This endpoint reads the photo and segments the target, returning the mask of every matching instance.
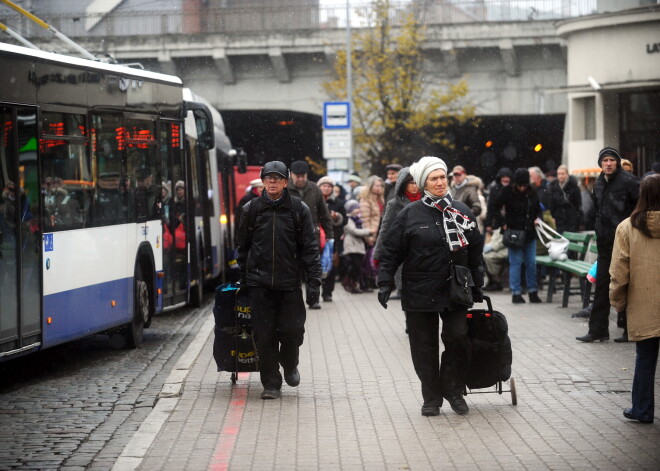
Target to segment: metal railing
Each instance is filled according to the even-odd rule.
[[[291,32],[295,31],[344,28],[346,24],[346,5],[338,1],[337,5],[310,6],[233,8],[189,8],[173,11],[123,11],[118,9],[106,15],[97,15],[81,13],[41,16],[45,20],[70,38],[81,38],[92,36],[139,36],[207,34],[252,34],[262,32]],[[420,24],[431,25],[447,25],[461,23],[507,22],[522,22],[568,18],[596,13],[597,0],[416,0],[393,2],[390,9],[390,20],[393,25],[400,24],[411,12]],[[0,22],[7,24],[26,38],[44,37],[48,34],[11,10],[0,7]],[[356,27],[373,27],[372,6],[368,3],[350,7],[351,26]]]

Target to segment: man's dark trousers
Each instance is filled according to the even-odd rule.
[[[282,384],[282,375],[279,368],[280,363],[285,371],[291,371],[297,367],[299,360],[299,347],[303,344],[306,313],[301,289],[281,291],[258,287],[250,287],[250,299],[252,314],[252,319],[255,330],[261,381],[265,389],[280,389]]]
[[[613,247],[607,246],[601,247],[599,244],[598,249],[596,284],[594,294],[594,299],[593,306],[589,321],[589,333],[597,337],[609,335],[609,318],[610,308],[609,293],[610,277],[609,270],[611,262],[611,256]]]

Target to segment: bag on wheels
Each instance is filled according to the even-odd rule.
[[[234,373],[258,371],[258,354],[252,324],[249,296],[245,288],[241,289],[238,283],[226,283],[217,287],[215,295],[215,304],[213,310],[215,322],[213,352],[217,367],[217,371],[226,371]]]
[[[466,386],[471,389],[477,389],[491,387],[502,381],[506,381],[511,377],[512,354],[511,342],[508,335],[508,326],[505,316],[500,312],[493,310],[490,298],[484,295],[484,300],[487,304],[487,309],[470,309],[467,313],[468,336],[472,345],[470,366],[466,375]]]

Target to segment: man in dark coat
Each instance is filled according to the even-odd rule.
[[[241,286],[249,288],[256,336],[261,381],[264,387],[261,399],[275,399],[280,397],[282,381],[279,365],[283,366],[285,382],[292,387],[299,385],[300,377],[298,370],[299,348],[303,343],[306,314],[302,294],[302,275],[304,270],[307,277],[307,291],[306,300],[309,305],[317,303],[320,295],[321,271],[318,243],[309,209],[306,204],[290,194],[286,189],[288,178],[288,170],[282,162],[272,161],[263,166],[261,174],[265,189],[261,197],[252,200],[245,206],[240,222],[237,242]],[[255,210],[250,205],[257,205]]]
[[[306,161],[298,160],[291,163],[291,176],[287,188],[290,193],[295,196],[299,196],[306,204],[310,210],[320,249],[320,229],[322,228],[325,233],[326,240],[333,238],[334,231],[332,222],[327,205],[319,188],[316,184],[308,180],[309,165]],[[310,305],[310,309],[321,309],[320,302]]]
[[[589,322],[589,330],[587,334],[576,339],[583,342],[603,341],[609,339],[609,314],[610,310],[609,293],[610,275],[609,270],[617,225],[630,216],[639,198],[639,191],[640,181],[636,176],[624,171],[621,166],[621,156],[616,149],[607,146],[599,152],[598,163],[602,170],[594,185],[592,197],[594,203],[588,218],[594,221],[595,232],[597,237],[598,259],[596,282],[593,307]]]
[[[398,164],[390,164],[385,167],[386,173],[386,178],[384,184],[384,200],[386,205],[395,195],[394,191],[402,166]]]
[[[496,175],[494,180],[487,186],[487,201],[490,206],[491,201],[495,201],[503,188],[509,185],[511,181],[512,173],[510,169],[506,167],[502,167]],[[494,227],[500,227],[503,223],[504,225],[502,213],[497,215],[492,215]]]
[[[549,183],[548,187],[549,207],[551,214],[555,221],[557,231],[560,233],[567,231],[571,232],[578,231],[582,215],[581,214],[582,201],[581,192],[576,179],[568,174],[568,170],[565,165],[561,165],[557,170],[557,179]]]

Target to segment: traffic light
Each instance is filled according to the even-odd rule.
[[[535,152],[539,152],[541,151],[543,147],[542,144],[538,143],[540,144],[536,144],[535,148],[534,146],[534,150]]]

